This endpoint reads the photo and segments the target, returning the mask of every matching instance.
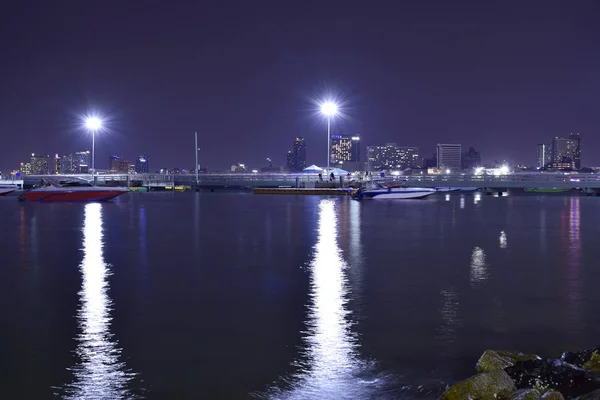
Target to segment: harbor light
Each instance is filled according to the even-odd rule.
[[[499,171],[501,175],[508,175],[510,171],[508,166],[506,165],[502,165],[504,166],[501,166]]]
[[[330,150],[331,128],[331,118],[335,116],[338,112],[338,106],[334,103],[329,101],[321,104],[320,110],[322,114],[327,117],[327,169],[327,174],[330,168]]]
[[[447,173],[445,174],[450,174],[451,172],[450,168],[449,170],[448,168],[445,172]]]
[[[321,105],[321,113],[326,116],[331,117],[336,115],[338,111],[338,105],[332,102],[326,102]]]
[[[256,174],[257,172],[258,174],[258,170],[254,169],[253,171],[252,169],[252,173]]]
[[[86,129],[92,133],[92,152],[91,169],[92,177],[95,173],[95,135],[96,131],[102,130],[102,119],[94,116],[89,116],[85,118],[84,122]]]
[[[85,125],[87,129],[93,132],[98,130],[102,128],[102,120],[96,117],[87,117],[85,121]]]

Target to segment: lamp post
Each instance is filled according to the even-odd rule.
[[[321,105],[321,113],[327,117],[327,168],[326,173],[329,173],[330,163],[330,144],[331,118],[335,116],[338,111],[338,107],[335,103],[331,102],[326,102]]]
[[[92,178],[95,174],[95,132],[102,128],[102,120],[97,117],[88,117],[85,121],[85,126],[92,134],[92,153],[91,168]],[[95,180],[93,177],[93,179],[95,185]]]

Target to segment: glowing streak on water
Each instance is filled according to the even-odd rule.
[[[487,279],[487,273],[486,256],[483,250],[478,247],[474,247],[471,258],[470,269],[470,280],[472,285],[476,285],[481,282]]]
[[[77,337],[78,344],[76,352],[80,362],[71,369],[75,378],[73,383],[66,386],[66,398],[77,399],[120,399],[132,397],[127,388],[127,383],[132,379],[134,374],[126,371],[124,363],[119,361],[121,350],[117,345],[110,330],[112,302],[108,294],[108,285],[107,278],[110,274],[109,266],[104,262],[103,255],[102,211],[101,204],[93,203],[85,205],[85,215],[83,231],[83,249],[84,255],[80,268],[82,276],[82,286],[79,293],[80,299],[80,307],[78,311],[77,318],[81,331]]]
[[[351,331],[350,312],[347,308],[348,288],[347,278],[344,273],[346,266],[337,242],[338,223],[334,200],[322,200],[319,205],[318,240],[314,249],[314,258],[310,265],[311,277],[308,318],[303,361],[300,361],[301,371],[295,379],[291,391],[275,395],[274,398],[299,399],[345,399],[368,398],[368,384],[358,378],[357,374],[364,370],[364,363],[358,359],[356,338]]]

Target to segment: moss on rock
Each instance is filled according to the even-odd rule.
[[[501,368],[487,372],[480,373],[456,384],[443,393],[439,400],[463,400],[467,399],[490,400],[510,399],[511,394],[516,390],[515,384],[509,376]]]
[[[502,351],[486,350],[479,359],[476,365],[476,369],[478,373],[502,369],[513,366],[518,362],[539,359],[536,355]]]
[[[591,355],[591,357],[588,361],[583,364],[583,368],[598,373],[600,373],[600,355],[598,351],[594,351]]]

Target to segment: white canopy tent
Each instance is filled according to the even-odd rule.
[[[313,164],[313,165],[310,166],[302,170],[304,171],[301,172],[306,173],[323,173],[325,170]]]

